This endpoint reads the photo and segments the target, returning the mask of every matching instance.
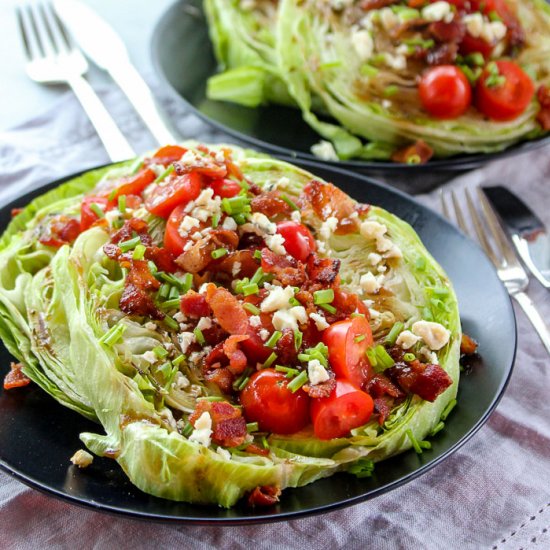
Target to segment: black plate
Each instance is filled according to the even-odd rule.
[[[283,520],[324,512],[363,501],[400,486],[430,469],[455,451],[483,425],[501,397],[511,373],[516,347],[515,319],[508,295],[499,281],[492,266],[478,247],[438,215],[401,193],[366,178],[302,160],[299,165],[338,185],[356,199],[384,207],[412,224],[428,248],[453,280],[459,299],[464,330],[481,343],[480,352],[482,357],[460,383],[459,404],[448,421],[446,429],[433,439],[433,448],[419,456],[411,451],[378,464],[373,478],[359,480],[347,474],[339,474],[299,489],[285,489],[280,503],[271,510],[249,510],[240,505],[229,511],[212,506],[194,506],[151,497],[132,486],[116,463],[107,459],[95,459],[93,465],[84,471],[79,471],[69,463],[69,458],[82,445],[78,439],[79,432],[97,430],[98,426],[63,407],[35,386],[0,393],[0,466],[25,483],[74,503],[131,516],[156,520],[171,520],[199,523],[237,524]],[[43,187],[0,209],[0,228],[5,228],[10,219],[11,208],[23,205],[36,196],[70,178],[66,178]],[[0,346],[0,376],[7,372],[11,356]]]
[[[276,153],[303,158],[319,162],[310,152],[311,146],[319,141],[320,137],[302,119],[300,112],[296,109],[274,105],[265,106],[253,109],[226,102],[213,101],[206,98],[206,80],[217,72],[217,64],[214,57],[202,8],[202,0],[182,0],[172,5],[158,22],[152,38],[152,56],[155,69],[160,78],[173,93],[174,97],[192,108],[196,114],[212,125],[258,148],[263,148]],[[389,162],[363,161],[345,161],[327,164],[349,169],[375,177],[411,192],[422,192],[464,171],[479,167],[493,160],[529,151],[550,143],[550,136],[512,146],[505,151],[491,154],[461,155],[445,159],[435,159],[424,165],[406,165]]]

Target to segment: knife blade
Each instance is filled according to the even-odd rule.
[[[173,144],[180,141],[175,133],[169,126],[165,117],[159,108],[150,89],[130,60],[125,44],[111,26],[89,7],[78,0],[54,0],[53,5],[57,14],[87,57],[103,70],[107,71],[124,93],[157,141],[160,145]]]
[[[483,192],[498,214],[503,225],[516,248],[522,260],[531,272],[544,287],[550,288],[550,237],[543,223],[528,205],[506,187],[496,185],[482,187]]]

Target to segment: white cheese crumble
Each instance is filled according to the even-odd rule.
[[[362,290],[369,294],[373,294],[377,293],[380,289],[382,284],[382,276],[375,277],[372,272],[367,272],[361,276],[359,282]]]
[[[453,13],[451,7],[449,3],[444,1],[439,1],[428,5],[422,9],[422,18],[428,21],[434,22],[443,20],[449,23],[453,17]]]
[[[330,379],[330,377],[325,367],[321,364],[319,360],[313,359],[308,362],[308,377],[310,385],[314,386]]]
[[[259,335],[262,340],[265,341],[270,337],[270,334],[268,330],[264,328],[263,328],[259,331]]]
[[[297,223],[301,223],[301,213],[299,210],[295,210],[290,213],[291,220]]]
[[[290,300],[294,295],[294,288],[291,286],[282,287],[278,286],[273,286],[267,296],[262,302],[260,307],[261,311],[267,313],[282,309],[288,309],[290,306]]]
[[[363,237],[369,240],[374,240],[375,242],[376,248],[379,253],[384,253],[384,257],[389,258],[393,257],[398,258],[402,257],[402,253],[398,246],[389,239],[385,237],[387,230],[386,226],[374,220],[364,220],[360,227],[360,232]]]
[[[409,330],[403,330],[398,336],[396,340],[396,345],[401,347],[403,349],[409,349],[417,343],[420,339],[420,337],[414,334]]]
[[[465,24],[467,32],[474,37],[479,37],[483,29],[484,23],[483,17],[481,13],[477,12],[476,13],[468,14],[463,17],[463,23]]]
[[[369,253],[367,257],[367,261],[370,265],[374,266],[380,263],[383,259],[381,255],[373,252]]]
[[[177,337],[179,342],[182,353],[185,354],[192,343],[193,344],[196,340],[195,336],[193,332],[181,332]]]
[[[273,316],[272,321],[274,328],[281,331],[286,328],[293,330],[298,330],[298,323],[303,324],[307,323],[307,314],[303,306],[294,306],[287,310],[276,311]]]
[[[317,330],[321,331],[326,329],[330,326],[323,314],[312,312],[309,316],[315,323]]]
[[[284,246],[285,239],[281,234],[276,233],[273,235],[269,235],[265,237],[265,241],[268,248],[278,255],[286,255],[286,250]]]
[[[224,229],[233,231],[237,229],[238,226],[234,219],[230,216],[227,216],[224,220],[222,224],[222,228]]]
[[[258,315],[254,315],[249,317],[249,322],[250,326],[254,327],[258,327],[261,326],[261,319]]]
[[[507,32],[507,28],[502,22],[498,21],[487,21],[484,25],[481,33],[481,37],[487,42],[491,44],[496,41],[502,40],[506,36]]]
[[[421,338],[431,350],[439,350],[448,343],[450,336],[450,331],[438,323],[422,320],[414,323],[411,328],[413,333]]]
[[[152,364],[156,363],[158,358],[157,357],[153,351],[149,350],[148,350],[142,356],[144,360]]]
[[[191,216],[185,215],[179,227],[178,232],[182,237],[186,237],[191,230],[196,227],[200,226],[199,220]]]
[[[406,69],[407,65],[407,58],[403,55],[393,55],[386,52],[384,59],[387,66],[396,70],[402,70]]]
[[[154,331],[157,329],[157,325],[154,323],[149,321],[144,324],[144,328],[145,328],[148,330]]]
[[[91,465],[93,461],[93,456],[85,450],[79,449],[70,459],[71,462],[79,468],[85,468]]]
[[[240,271],[242,266],[241,262],[237,261],[235,261],[232,267],[232,275],[233,277],[237,277]]]
[[[196,421],[194,426],[194,430],[189,437],[189,441],[192,441],[200,444],[206,447],[209,447],[211,443],[212,427],[212,421],[211,417],[209,413],[205,411],[201,415]]]
[[[202,330],[206,330],[211,328],[213,324],[211,318],[207,317],[201,317],[198,323],[196,328],[202,331]]]
[[[338,223],[338,218],[332,216],[322,223],[319,232],[320,236],[325,240],[329,240],[333,232],[337,229]]]
[[[358,30],[352,33],[351,38],[352,43],[355,50],[357,54],[361,61],[366,61],[372,56],[374,48],[374,42],[372,37],[370,33],[366,30],[362,29],[363,30]]]
[[[190,382],[188,378],[179,371],[177,371],[175,379],[172,385],[177,389],[182,390],[186,389],[190,386]]]
[[[339,160],[335,149],[331,142],[325,140],[321,140],[321,141],[315,144],[311,148],[311,152],[318,158],[325,161],[337,161]]]
[[[187,319],[183,312],[179,311],[172,317],[179,323],[184,323]]]
[[[400,24],[400,20],[398,16],[394,13],[392,9],[388,7],[384,7],[379,11],[379,15],[381,23],[385,30],[390,31],[395,27]]]
[[[184,212],[200,221],[204,222],[213,216],[221,214],[221,198],[218,196],[214,196],[214,192],[212,188],[209,187],[204,189],[194,201],[190,201],[185,208]]]

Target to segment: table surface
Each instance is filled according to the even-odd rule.
[[[3,53],[0,57],[0,97],[2,97],[4,108],[0,109],[0,131],[11,128],[40,113],[49,107],[68,89],[64,86],[46,86],[35,83],[29,79],[24,70],[25,59],[15,13],[16,0],[1,0],[0,5],[0,26],[2,49]],[[149,51],[150,38],[156,22],[173,0],[83,0],[107,20],[121,36],[128,48],[132,61],[142,74],[147,75],[152,74],[152,68]],[[109,82],[109,76],[92,66],[87,76],[94,86]]]

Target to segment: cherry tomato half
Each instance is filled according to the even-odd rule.
[[[185,215],[184,211],[187,204],[181,204],[174,209],[168,218],[164,236],[164,247],[175,257],[179,256],[183,251],[184,247],[188,240],[188,239],[181,236],[179,232],[179,228]]]
[[[180,160],[183,155],[187,152],[187,149],[177,145],[168,145],[162,147],[155,153],[150,162],[150,163],[155,164],[161,164],[165,166],[169,165],[176,161]]]
[[[201,176],[193,172],[179,176],[171,174],[162,185],[157,185],[152,192],[146,199],[145,204],[146,208],[152,213],[163,218],[167,218],[176,206],[187,203],[197,198],[201,191]]]
[[[219,196],[223,198],[230,198],[236,196],[243,188],[236,182],[230,179],[222,178],[217,178],[211,181],[209,185],[213,190],[215,195]]]
[[[487,85],[487,80],[490,76],[489,70],[485,69],[477,83],[476,91],[475,104],[478,110],[490,119],[500,121],[513,120],[523,113],[533,98],[535,91],[535,87],[530,77],[515,63],[511,61],[495,61],[499,73],[505,80],[501,85],[493,86]]]
[[[288,380],[283,373],[278,372],[271,368],[256,371],[240,395],[240,399],[247,422],[258,422],[260,430],[281,434],[290,434],[299,431],[309,423],[309,406],[310,398],[301,388],[294,393],[287,388]]]
[[[370,419],[374,405],[371,396],[361,390],[349,381],[336,379],[336,389],[328,397],[312,399],[310,410],[315,436],[325,440],[346,436],[353,429],[363,425]]]
[[[99,216],[92,210],[91,205],[96,204],[104,212],[109,209],[109,200],[103,197],[88,196],[83,199],[81,204],[81,208],[80,231],[82,232],[86,230],[99,220]]]
[[[149,184],[151,184],[156,178],[156,173],[146,167],[133,175],[121,179],[113,195],[113,199],[117,199],[120,195],[134,195],[139,196]]]
[[[294,257],[297,261],[305,262],[307,258],[316,248],[314,239],[310,231],[302,224],[292,221],[285,221],[277,223],[277,231],[285,240],[283,245],[287,253]]]
[[[440,119],[451,119],[459,117],[467,110],[471,103],[472,92],[469,82],[464,74],[458,67],[451,65],[441,65],[427,70],[422,76],[419,87],[419,93],[421,101],[425,109],[433,116]]]
[[[360,387],[368,380],[370,366],[364,352],[373,344],[371,328],[365,317],[358,316],[351,319],[336,322],[326,329],[323,334],[323,341],[328,348],[328,356],[329,362],[337,377],[346,379]]]

